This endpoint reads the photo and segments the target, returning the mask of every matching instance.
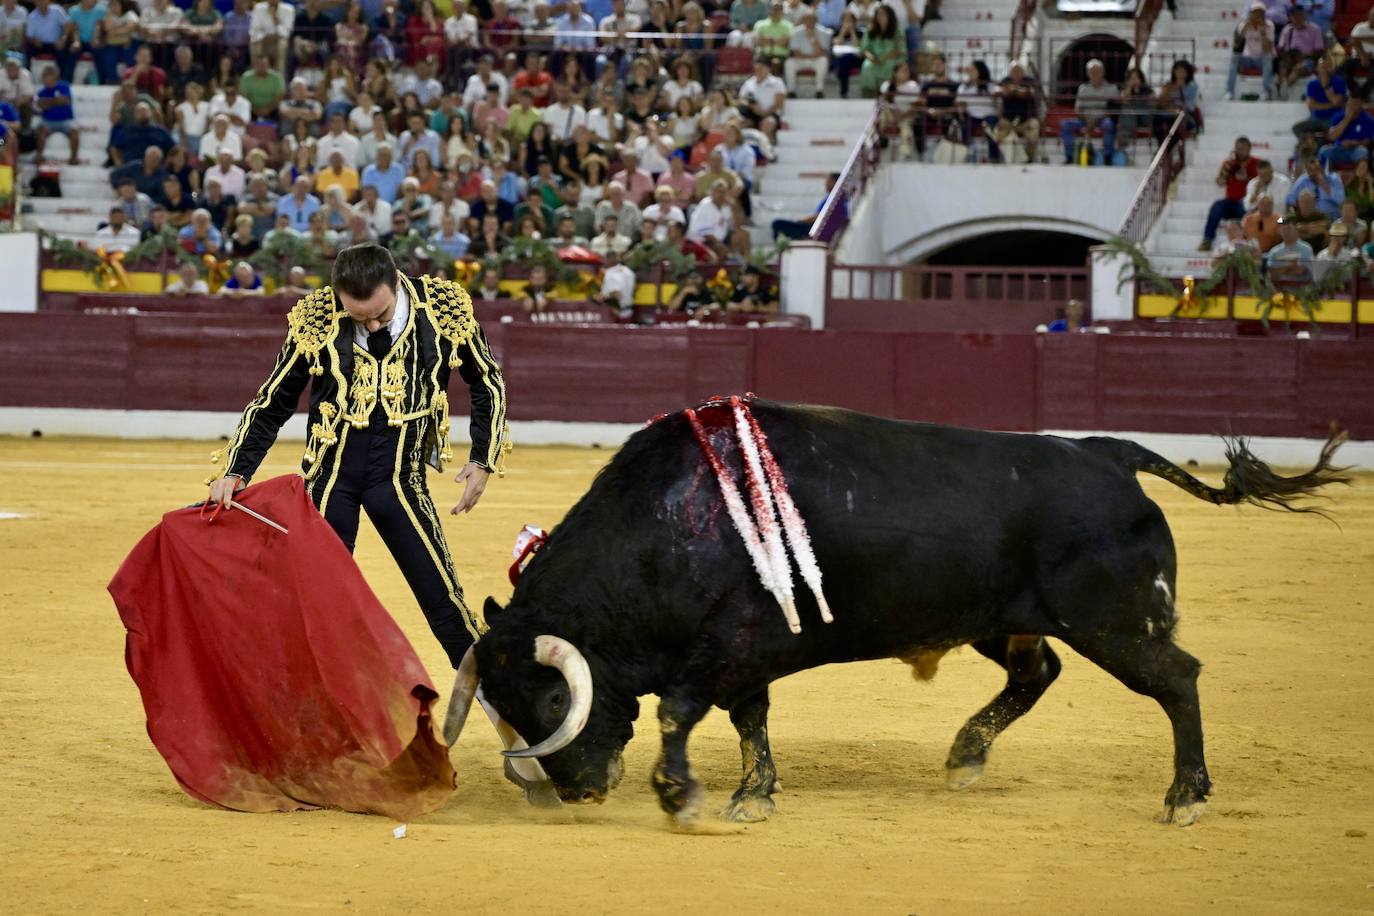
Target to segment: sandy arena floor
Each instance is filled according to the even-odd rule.
[[[500,775],[497,738],[477,715],[455,755],[461,785],[446,809],[410,824],[408,838],[393,840],[391,821],[337,812],[249,815],[208,809],[180,792],[146,735],[140,701],[122,663],[124,632],[104,586],[131,546],[166,510],[200,499],[210,444],[0,439],[0,514],[0,548],[0,912],[274,912],[303,909],[356,913],[515,912],[973,913],[1011,904],[1023,912],[1159,913],[1163,912],[1332,913],[1374,909],[1374,649],[1374,476],[1334,495],[1341,529],[1320,519],[1206,505],[1151,477],[1143,484],[1168,512],[1180,550],[1181,642],[1207,664],[1201,686],[1215,796],[1203,822],[1184,831],[1152,822],[1171,777],[1171,743],[1164,713],[1066,649],[1064,674],[1032,713],[999,740],[983,782],[957,795],[944,787],[942,761],[958,726],[1001,687],[1002,672],[968,650],[948,657],[932,685],[914,684],[907,666],[892,662],[826,668],[775,685],[771,732],[785,790],[775,819],[728,837],[671,834],[647,784],[656,746],[647,703],[622,786],[605,806],[548,814],[528,808]],[[553,523],[583,491],[606,451],[525,448],[471,517],[445,519],[467,590],[477,607],[489,592],[505,600],[510,543],[523,522]],[[445,691],[451,677],[397,569],[365,522],[358,561]],[[739,756],[728,718],[716,712],[695,732],[693,758],[715,801],[723,802],[737,780]],[[263,474],[289,472],[300,445],[284,443]],[[441,507],[454,502],[458,489],[447,481],[434,487]]]

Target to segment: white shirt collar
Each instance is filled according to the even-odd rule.
[[[396,293],[396,305],[393,317],[387,326],[393,342],[399,339],[407,324],[409,311],[408,295],[404,283],[398,282]],[[362,348],[367,349],[368,331],[363,323],[355,321],[355,340]]]

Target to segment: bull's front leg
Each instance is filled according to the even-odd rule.
[[[687,742],[691,731],[701,720],[709,709],[710,704],[683,692],[676,691],[662,695],[658,710],[662,742],[661,756],[652,774],[652,784],[659,797],[661,807],[680,824],[686,825],[696,820],[700,813],[703,794],[701,786],[692,774],[686,751]]]
[[[739,733],[743,774],[741,783],[722,813],[726,819],[738,822],[754,822],[766,820],[776,809],[771,795],[779,789],[767,731],[767,717],[770,703],[767,689],[734,706],[730,711],[731,720]]]

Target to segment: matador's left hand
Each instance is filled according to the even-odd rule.
[[[452,508],[451,513],[455,515],[468,512],[475,507],[484,492],[490,473],[476,464],[469,462],[454,478],[456,483],[464,484],[464,491],[459,503]]]

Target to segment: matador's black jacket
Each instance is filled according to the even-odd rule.
[[[412,444],[405,470],[414,475],[425,461],[440,470],[450,460],[447,385],[455,367],[471,391],[471,462],[498,474],[510,447],[504,381],[474,315],[470,297],[460,284],[426,275],[420,278],[400,277],[410,305],[406,327],[380,362],[355,343],[354,323],[330,287],[320,288],[299,301],[288,315],[289,333],[272,372],[245,412],[228,445],[213,456],[225,474],[251,479],[284,422],[291,416],[308,381],[311,385],[309,437],[301,468],[318,506],[326,502],[351,430],[361,430],[385,417],[386,426],[401,429],[404,440]]]

